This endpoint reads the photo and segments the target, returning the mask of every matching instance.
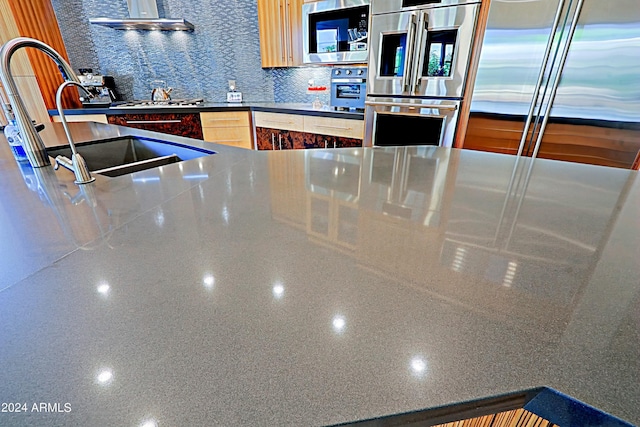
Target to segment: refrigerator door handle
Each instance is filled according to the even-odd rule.
[[[568,34],[566,43],[563,49],[558,70],[555,77],[551,90],[549,101],[546,107],[546,111],[543,115],[543,120],[538,135],[532,156],[532,158],[536,158],[539,150],[550,115],[551,110],[555,99],[562,75],[567,59],[571,45],[578,23],[579,16],[584,4],[584,0],[579,0],[574,13],[570,29]]]
[[[517,156],[521,156],[523,152],[526,141],[529,134],[529,129],[533,120],[534,111],[540,97],[540,93],[553,47],[555,38],[559,25],[562,13],[566,0],[559,0],[557,10],[548,40],[539,74],[528,113],[518,149]]]
[[[414,59],[412,63],[412,77],[410,87],[411,95],[417,95],[419,91],[419,87],[422,70],[427,53],[425,53],[423,44],[425,39],[425,33],[428,32],[428,13],[423,11],[418,18],[415,44],[414,51]]]
[[[413,72],[412,68],[415,51],[415,37],[417,26],[416,17],[417,19],[416,13],[412,12],[410,16],[409,23],[407,31],[407,39],[406,43],[407,49],[407,54],[405,58],[404,71],[402,79],[402,89],[404,93],[410,90],[410,85],[412,81],[412,76]]]

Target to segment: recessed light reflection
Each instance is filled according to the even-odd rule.
[[[282,297],[284,293],[284,287],[281,283],[277,283],[273,286],[272,290],[273,296],[277,299],[283,298]]]
[[[108,283],[103,282],[97,286],[97,292],[102,295],[105,296],[107,296],[108,295],[110,291],[110,287]]]
[[[160,210],[156,213],[155,218],[155,222],[158,227],[163,227],[165,220],[164,212],[161,210]]]
[[[103,385],[107,385],[111,383],[113,378],[113,373],[111,369],[107,368],[103,369],[97,374],[96,379],[98,383]]]
[[[332,324],[334,331],[340,333],[344,331],[346,325],[346,321],[344,317],[340,315],[335,315],[332,321]]]
[[[230,216],[228,207],[225,204],[222,209],[222,213],[221,214],[223,219],[225,223],[225,225],[229,225],[229,218]]]
[[[411,360],[410,365],[411,369],[415,375],[420,376],[426,372],[427,366],[426,361],[420,356],[416,356]]]
[[[215,278],[213,275],[207,274],[209,275],[205,275],[203,279],[203,284],[206,289],[211,290],[214,288],[215,282]]]
[[[151,419],[150,419],[142,422],[139,427],[157,427],[158,425],[158,424],[155,420]]]

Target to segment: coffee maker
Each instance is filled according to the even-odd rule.
[[[117,94],[113,77],[96,74],[94,74],[92,68],[80,68],[78,77],[82,85],[91,92],[94,96],[93,98],[81,97],[82,104],[84,108],[101,107],[109,107],[112,102],[119,101],[120,98]]]

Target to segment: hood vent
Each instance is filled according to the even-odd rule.
[[[109,18],[103,17],[89,19],[90,24],[101,25],[120,30],[141,30],[190,31],[194,30],[194,25],[182,18],[177,19],[167,18],[159,18],[158,8],[155,0],[127,0],[130,18]]]

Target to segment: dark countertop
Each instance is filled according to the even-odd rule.
[[[159,425],[325,425],[432,407],[546,385],[633,423],[640,424],[640,262],[640,182],[636,171],[544,160],[520,160],[505,155],[431,147],[405,147],[257,152],[164,135],[165,139],[214,148],[217,154],[117,178],[97,177],[96,183],[78,188],[70,171],[19,167],[0,136],[0,226],[2,241],[0,288],[0,394],[3,402],[69,403],[70,413],[0,413],[0,425],[103,425],[138,426],[152,419]],[[70,123],[77,140],[151,132],[94,123]],[[65,140],[60,124],[48,124],[42,136],[49,146]]]
[[[210,112],[223,111],[260,111],[285,113],[320,116],[364,120],[364,113],[352,111],[337,111],[326,108],[320,109],[313,108],[310,104],[294,103],[267,103],[254,102],[250,103],[205,103],[199,106],[173,107],[150,107],[144,106],[132,108],[85,108],[64,110],[65,114],[72,115],[95,114],[104,114],[108,115],[121,114],[150,113],[148,114],[177,112],[178,113]],[[59,115],[57,110],[49,110],[49,116],[55,116]]]

